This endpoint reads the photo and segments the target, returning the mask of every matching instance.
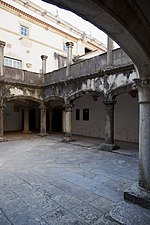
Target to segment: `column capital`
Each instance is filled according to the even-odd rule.
[[[2,41],[0,41],[0,47],[4,47],[6,44],[6,42]]]
[[[43,60],[47,60],[48,56],[44,55],[41,55],[41,59]]]
[[[150,88],[150,77],[145,77],[141,78],[138,78],[134,79],[135,85],[138,87],[149,86]]]
[[[42,104],[38,107],[42,110],[46,110],[46,106],[43,104]]]
[[[104,105],[108,106],[109,105],[115,105],[117,101],[115,100],[105,100],[103,101]]]
[[[66,112],[71,112],[72,110],[73,104],[65,104],[64,107]]]
[[[74,45],[74,43],[72,42],[66,42],[66,46],[69,48],[72,48]]]

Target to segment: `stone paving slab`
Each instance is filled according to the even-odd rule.
[[[130,202],[121,201],[123,202],[118,203],[110,212],[110,216],[115,220],[120,223],[126,225],[150,225],[150,210],[148,209],[143,208],[137,205],[129,203]]]
[[[39,137],[35,139],[30,139],[10,141],[4,143],[0,143],[0,156],[2,164],[0,168],[0,225],[6,224],[17,225],[51,225],[101,225],[118,225],[119,223],[109,216],[106,216],[114,205],[123,200],[123,191],[137,180],[138,168],[138,161],[134,154],[130,154],[106,152],[98,150],[94,147],[94,140],[90,146],[74,144],[75,142],[69,144],[60,142],[60,138]],[[82,144],[85,140],[81,140]]]

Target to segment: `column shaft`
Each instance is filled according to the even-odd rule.
[[[105,108],[105,143],[103,143],[100,145],[100,149],[102,150],[106,150],[109,151],[114,150],[119,148],[119,146],[115,145],[114,142],[114,106],[116,102],[114,101],[110,101],[106,100],[105,102],[104,100]]]
[[[29,126],[29,108],[25,107],[27,108],[24,108],[24,128],[23,132],[26,133],[30,133]]]
[[[41,136],[45,136],[46,134],[46,106],[42,104],[40,107],[40,134]]]
[[[107,66],[111,66],[112,64],[112,55],[113,45],[113,41],[108,35],[107,37]]]
[[[43,55],[41,56],[42,62],[42,74],[45,74],[46,72],[46,61],[48,57],[49,56]]]
[[[143,87],[139,87],[139,113],[140,111],[139,120],[139,186],[140,186],[145,189],[150,190],[150,87],[146,86],[141,86]]]
[[[133,203],[138,204],[142,206],[150,209],[150,78],[145,78],[141,79],[135,79],[135,83],[136,83],[138,88],[139,102],[139,179],[138,183],[133,184],[131,187],[124,191],[124,198],[129,201]]]
[[[70,66],[72,63],[72,49],[74,44],[71,42],[66,42],[67,50],[67,63],[66,76],[69,76],[70,74]]]
[[[114,102],[110,103],[105,102],[105,111],[106,115],[105,126],[105,143],[108,144],[114,144]]]
[[[72,105],[67,105],[69,106],[65,106],[65,113],[64,118],[65,120],[63,124],[64,124],[65,133],[65,137],[63,141],[68,142],[72,141]]]
[[[4,47],[6,43],[2,41],[0,41],[0,76],[3,76],[3,72],[4,58]]]

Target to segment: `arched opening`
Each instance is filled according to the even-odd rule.
[[[26,99],[25,97],[21,98],[22,97],[15,98],[9,99],[6,103],[6,107],[4,111],[4,130],[5,134],[9,135],[10,133],[19,134],[17,133],[31,134],[35,133],[35,134],[39,133],[40,129],[40,118],[39,103],[35,101],[30,99]]]
[[[50,132],[63,132],[64,128],[63,130],[63,100],[60,98],[49,98],[46,102],[47,109],[46,122],[47,130],[48,134]]]

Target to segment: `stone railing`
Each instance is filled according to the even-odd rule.
[[[28,71],[20,69],[4,66],[3,68],[4,80],[10,82],[15,82],[28,84],[37,85],[42,85],[43,83],[43,75],[38,73]]]
[[[73,78],[84,76],[97,74],[98,72],[112,69],[127,66],[133,64],[133,63],[129,57],[127,55],[122,49],[115,49],[117,50],[113,50],[113,61],[112,66],[107,66],[107,60],[106,62],[107,54],[105,53],[97,56],[83,61],[77,62],[71,65],[70,68],[70,73],[68,77],[66,77],[66,67],[54,71],[49,73],[45,74],[45,84],[51,84],[56,82],[63,81]]]
[[[133,64],[131,60],[122,49],[117,49],[113,51],[113,61],[112,66],[107,66],[107,60],[106,62],[107,54],[105,53],[92,58],[77,62],[76,62],[70,66],[70,69],[69,76],[66,76],[66,67],[62,68],[46,74],[44,75],[37,73],[24,70],[10,67],[6,66],[3,67],[4,80],[9,82],[13,82],[22,83],[30,85],[47,85],[76,78],[90,75],[94,75],[98,73],[99,73],[99,76],[103,76],[104,72],[110,70],[117,68],[128,66]]]

